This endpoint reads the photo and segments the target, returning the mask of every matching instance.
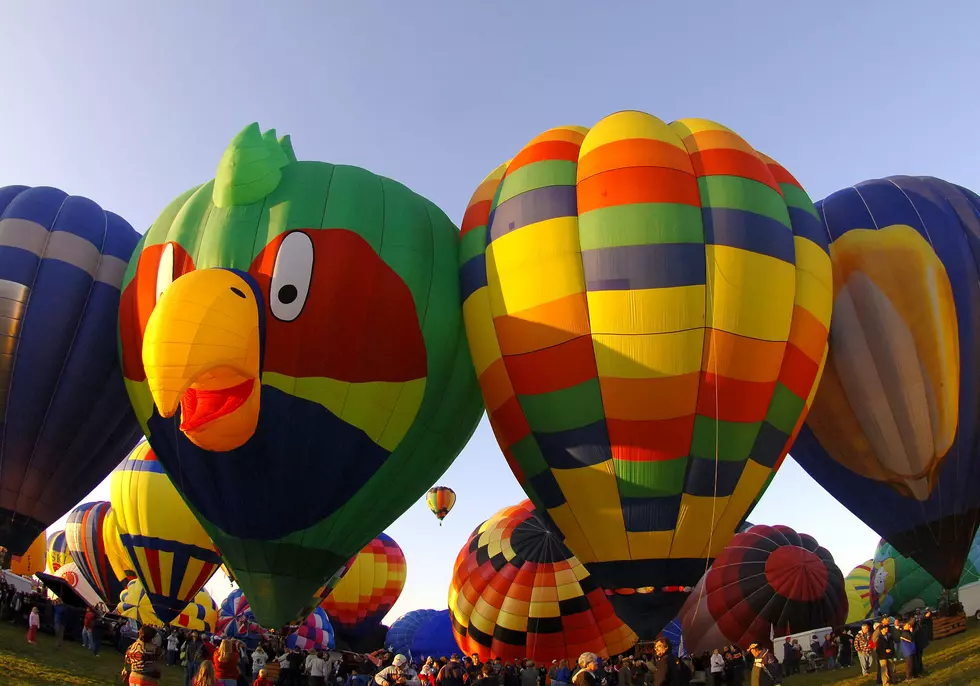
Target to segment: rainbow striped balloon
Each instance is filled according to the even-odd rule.
[[[68,551],[79,572],[98,594],[100,598],[112,606],[125,586],[117,580],[110,564],[104,541],[104,528],[106,517],[110,509],[110,503],[105,501],[83,503],[71,512],[67,520],[65,532]]]
[[[468,340],[492,426],[506,459],[531,500],[556,522],[571,549],[604,588],[612,590],[618,613],[644,638],[650,638],[674,616],[709,559],[720,553],[783,459],[806,414],[825,359],[832,300],[832,278],[826,235],[808,195],[789,173],[724,126],[693,118],[668,124],[649,114],[628,110],[606,117],[592,128],[564,127],[545,131],[487,177],[472,196],[461,227],[460,278]]]

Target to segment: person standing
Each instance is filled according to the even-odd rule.
[[[599,686],[598,680],[595,675],[598,668],[599,657],[594,652],[584,652],[579,656],[578,661],[579,670],[575,674],[572,679],[573,686]]]
[[[236,686],[240,675],[240,657],[235,639],[224,639],[213,656],[213,660],[217,682],[222,686]]]
[[[197,631],[192,631],[189,638],[184,645],[184,649],[186,660],[184,679],[184,686],[191,686],[192,683],[204,659],[204,651],[203,644]]]
[[[653,681],[652,682],[653,686],[673,686],[678,677],[678,668],[677,661],[670,651],[670,646],[666,639],[661,638],[656,641],[654,648],[655,657],[654,660]]]
[[[60,599],[55,599],[53,607],[53,619],[55,634],[55,648],[59,649],[63,646],[65,629],[65,619],[66,609],[63,603]]]
[[[891,634],[889,625],[883,621],[876,643],[876,650],[880,672],[882,686],[888,686],[893,683],[891,669],[891,660],[895,654],[894,638]]]
[[[753,643],[748,647],[748,652],[753,658],[753,665],[750,682],[751,686],[775,686],[781,683],[781,674],[778,662],[773,654],[769,650],[762,647],[757,643]]]
[[[167,653],[167,662],[168,666],[175,666],[177,663],[177,659],[179,647],[179,640],[176,630],[171,629],[166,639]]]
[[[82,633],[82,644],[84,648],[91,650],[92,648],[92,627],[94,622],[95,614],[91,608],[87,608],[84,615]]]
[[[914,637],[913,624],[911,620],[907,620],[903,626],[900,636],[900,652],[904,660],[905,666],[905,681],[910,681],[914,679],[916,675],[915,663],[916,647]]]
[[[725,667],[725,662],[724,658],[721,654],[719,649],[714,649],[714,650],[710,658],[709,665],[713,686],[721,686],[724,677]]]
[[[39,613],[37,607],[33,607],[29,615],[27,639],[30,644],[36,644],[36,638],[40,623]]]
[[[869,624],[865,623],[855,637],[853,643],[855,651],[858,657],[858,661],[863,675],[868,675],[871,667],[871,650],[870,648],[871,636]]]
[[[156,686],[160,677],[160,670],[156,663],[162,656],[162,651],[154,644],[153,639],[157,634],[156,630],[148,626],[144,626],[140,630],[137,639],[128,649],[125,655],[125,662],[129,670],[128,683],[132,686]]]

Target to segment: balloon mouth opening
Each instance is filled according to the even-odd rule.
[[[205,388],[193,383],[185,392],[180,400],[181,414],[180,430],[186,433],[194,432],[216,420],[236,412],[244,406],[254,391],[255,379],[246,380],[225,388]]]

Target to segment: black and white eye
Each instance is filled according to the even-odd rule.
[[[160,257],[156,281],[156,302],[160,299],[165,290],[170,286],[174,279],[174,248],[172,243],[166,243]]]
[[[271,312],[278,320],[291,321],[297,318],[302,311],[309,292],[314,262],[314,250],[312,242],[308,235],[301,231],[295,231],[286,235],[279,247],[273,270],[269,298]]]

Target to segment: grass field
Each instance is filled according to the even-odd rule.
[[[122,666],[122,657],[109,646],[97,658],[76,643],[68,643],[59,651],[55,651],[53,637],[40,633],[37,645],[31,646],[26,641],[26,632],[5,622],[0,622],[0,686],[102,686],[108,684],[118,684],[118,675]],[[935,642],[926,653],[925,665],[931,674],[916,681],[917,686],[964,686],[970,684],[980,685],[980,626],[972,620],[966,633]],[[861,677],[858,669],[854,666],[848,670],[793,676],[783,680],[787,686],[856,686],[875,683],[873,678]],[[179,686],[183,684],[181,669],[164,667],[161,686]]]

